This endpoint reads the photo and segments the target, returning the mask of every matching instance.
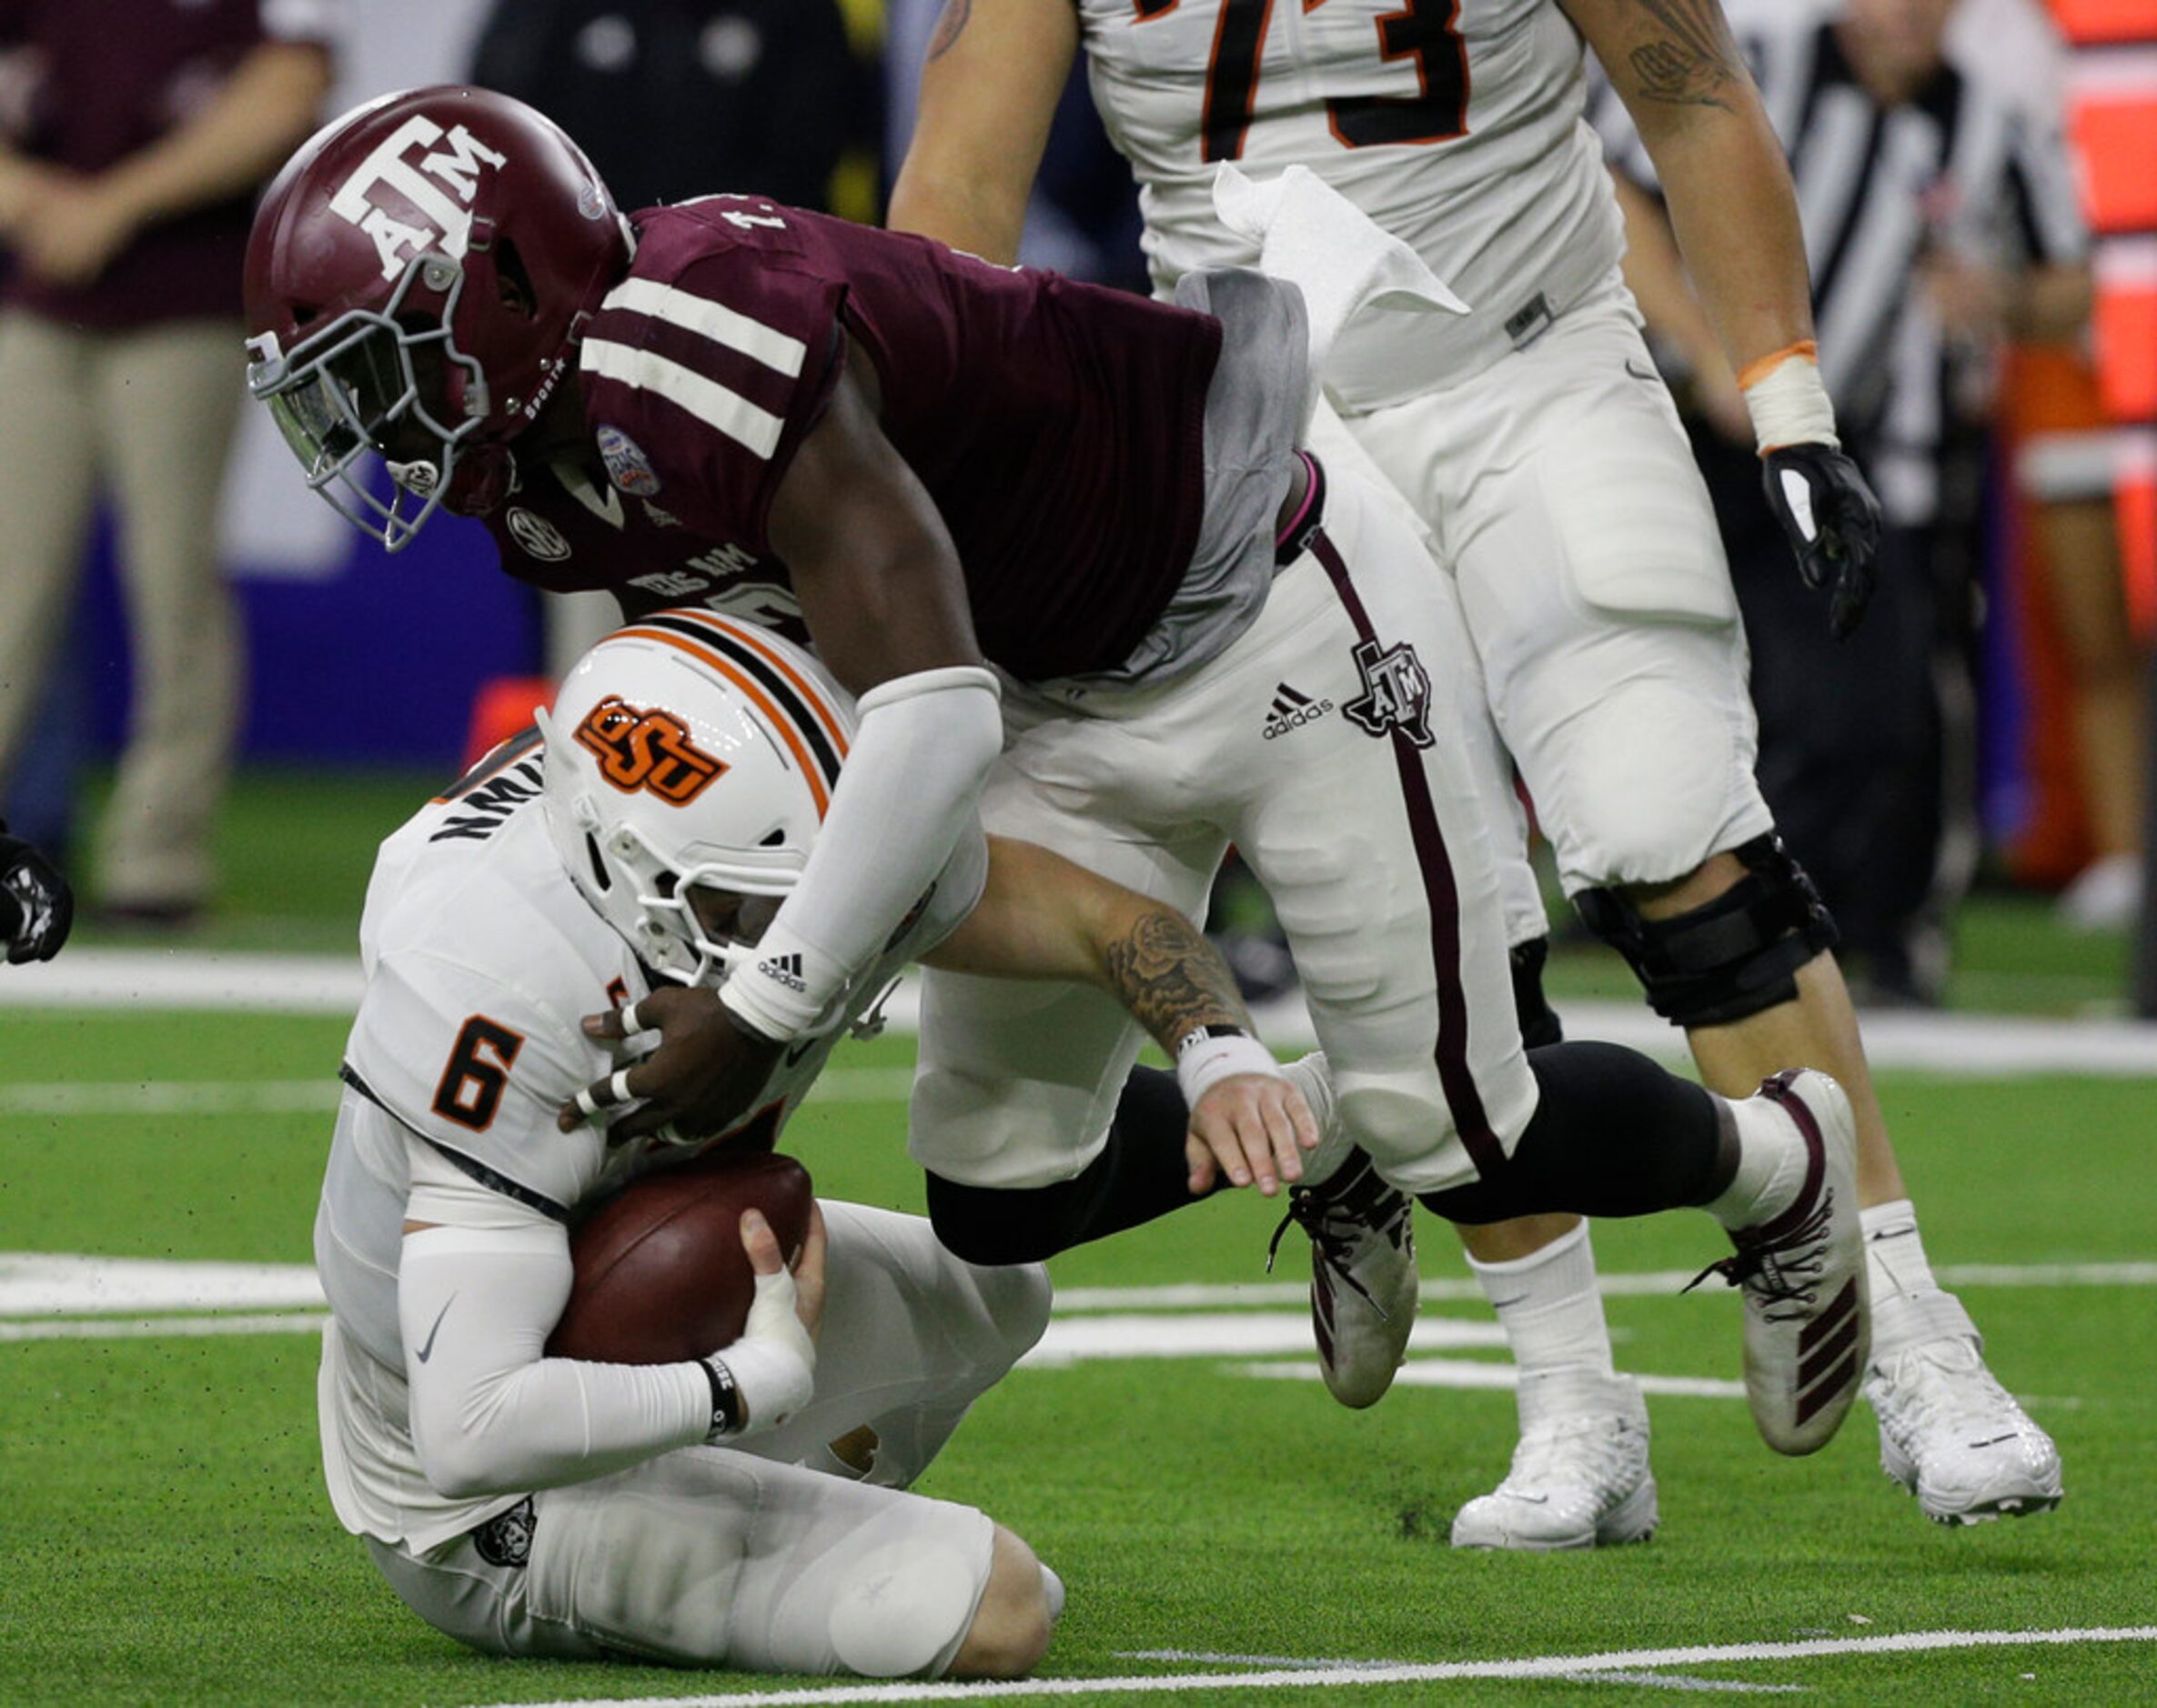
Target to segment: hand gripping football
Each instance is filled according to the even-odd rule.
[[[807,1237],[811,1201],[811,1177],[795,1159],[774,1153],[742,1155],[721,1151],[640,1178],[591,1215],[571,1233],[574,1287],[545,1349],[549,1356],[630,1364],[673,1362],[701,1358],[733,1342],[742,1331],[754,1290],[752,1270],[740,1240],[739,1219],[751,1207],[762,1211],[791,1265]]]

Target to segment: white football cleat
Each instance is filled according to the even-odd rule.
[[[1494,1492],[1466,1502],[1454,1520],[1450,1542],[1456,1547],[1548,1552],[1649,1541],[1658,1524],[1657,1487],[1649,1467],[1649,1422],[1638,1383],[1629,1377],[1568,1369],[1522,1377],[1517,1401],[1521,1432],[1507,1478]]]
[[[1870,1316],[1866,1259],[1855,1186],[1856,1130],[1849,1099],[1833,1078],[1814,1070],[1788,1070],[1765,1080],[1756,1097],[1730,1106],[1749,1144],[1777,1137],[1797,1148],[1782,1170],[1793,1191],[1774,1192],[1772,1212],[1752,1225],[1729,1231],[1738,1254],[1705,1270],[1693,1285],[1714,1272],[1741,1289],[1744,1299],[1744,1372],[1748,1398],[1759,1432],[1774,1451],[1793,1456],[1815,1452],[1832,1438],[1855,1398],[1870,1351]]]
[[[1990,1371],[1981,1358],[1981,1339],[1958,1301],[1947,1293],[1883,1301],[1880,1310],[1879,1340],[1862,1387],[1880,1421],[1881,1465],[1887,1474],[1917,1498],[1924,1515],[1941,1524],[1959,1525],[2050,1511],[2064,1498],[2061,1462],[2053,1442]]]

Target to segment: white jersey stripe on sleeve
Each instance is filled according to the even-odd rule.
[[[631,276],[605,296],[601,307],[645,315],[695,333],[751,357],[789,377],[799,377],[806,358],[805,343],[714,301],[653,280]]]
[[[782,417],[755,405],[734,391],[663,357],[611,341],[588,338],[582,345],[581,367],[584,372],[659,395],[764,458],[771,457],[785,426]]]

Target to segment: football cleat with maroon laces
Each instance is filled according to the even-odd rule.
[[[1782,1153],[1748,1224],[1729,1230],[1737,1254],[1704,1270],[1692,1285],[1716,1273],[1743,1292],[1745,1385],[1754,1418],[1762,1438],[1777,1452],[1796,1456],[1816,1452],[1832,1438],[1857,1395],[1870,1350],[1870,1315],[1865,1257],[1856,1189],[1856,1129],[1850,1101],[1839,1083],[1822,1072],[1791,1070],[1769,1078],[1753,1098],[1730,1105],[1743,1146],[1771,1145]]]
[[[1311,1311],[1322,1373],[1328,1390],[1341,1404],[1360,1410],[1384,1396],[1402,1362],[1418,1304],[1412,1200],[1382,1179],[1366,1151],[1352,1147],[1338,1168],[1321,1185],[1292,1187],[1287,1214],[1275,1231],[1268,1254],[1268,1268],[1290,1223],[1302,1227],[1312,1241]]]

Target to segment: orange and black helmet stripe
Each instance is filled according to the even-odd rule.
[[[826,814],[846,748],[840,719],[796,670],[781,670],[771,648],[747,646],[741,628],[704,613],[675,610],[654,614],[619,632],[622,637],[650,639],[675,648],[720,674],[740,689],[771,724],[792,754],[809,785],[820,820]]]

